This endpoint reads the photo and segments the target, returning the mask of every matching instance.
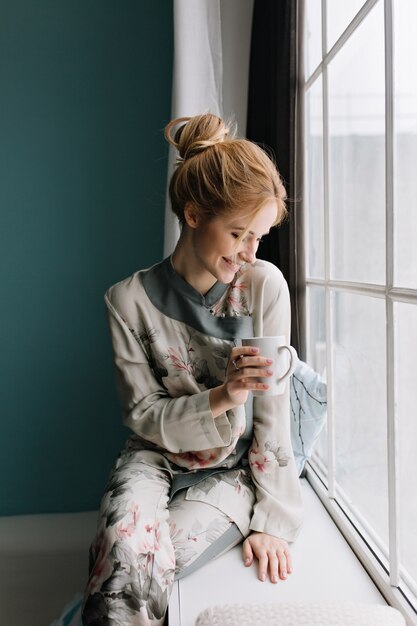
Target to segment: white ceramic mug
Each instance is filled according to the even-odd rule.
[[[280,395],[284,392],[287,379],[292,375],[298,364],[298,357],[295,349],[291,346],[286,345],[286,341],[285,336],[266,336],[262,337],[251,337],[242,339],[242,346],[254,346],[259,348],[259,355],[270,359],[274,362],[267,367],[274,372],[273,376],[258,378],[259,382],[265,383],[269,385],[269,389],[262,391],[258,390],[252,392],[254,396],[271,396]]]

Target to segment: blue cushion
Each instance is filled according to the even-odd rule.
[[[326,421],[327,413],[327,386],[318,373],[313,370],[307,363],[300,361],[290,380],[290,408],[291,430],[291,440],[296,464],[299,475],[303,472],[306,461],[311,457],[314,445]]]

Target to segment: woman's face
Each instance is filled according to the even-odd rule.
[[[254,263],[256,259],[256,253],[262,236],[268,233],[277,216],[277,201],[271,200],[260,209],[254,218],[242,218],[238,215],[221,217],[217,217],[208,222],[198,222],[192,227],[193,233],[192,239],[193,257],[189,259],[193,266],[191,270],[194,276],[194,285],[197,277],[201,287],[199,292],[204,293],[217,281],[226,284],[230,283],[241,266],[246,263]],[[250,229],[241,241],[237,240],[249,225]]]

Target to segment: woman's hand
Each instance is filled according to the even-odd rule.
[[[265,378],[273,375],[273,371],[269,369],[273,361],[259,355],[259,347],[244,346],[240,347],[234,347],[231,352],[230,357],[226,371],[226,378],[224,383],[210,391],[210,405],[214,418],[228,410],[237,406],[242,405],[246,402],[249,391],[260,390],[266,390],[270,387],[264,383],[258,381],[260,377]]]
[[[272,583],[278,582],[278,577],[282,580],[287,580],[287,575],[292,573],[292,563],[291,556],[288,545],[286,541],[265,533],[252,532],[243,543],[243,555],[245,566],[251,566],[255,556],[258,560],[258,577],[261,581],[265,581],[268,573]]]

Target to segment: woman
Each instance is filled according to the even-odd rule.
[[[243,562],[249,567],[257,558],[258,578],[276,583],[292,572],[289,546],[300,530],[302,511],[299,484],[289,437],[289,392],[272,397],[252,396],[249,391],[268,389],[258,378],[271,376],[270,363],[256,348],[238,346],[243,336],[290,335],[290,305],[287,285],[280,271],[269,262],[255,260],[260,238],[285,217],[285,191],[276,168],[266,153],[250,141],[234,138],[230,129],[219,117],[208,114],[173,121],[166,127],[166,139],[179,150],[179,159],[169,187],[172,208],[181,223],[181,235],[173,255],[150,269],[139,271],[109,289],[105,297],[115,359],[117,383],[126,424],[133,431],[112,472],[101,504],[96,537],[90,549],[90,576],[84,598],[83,624],[162,624],[174,578],[183,576],[243,540]]]

